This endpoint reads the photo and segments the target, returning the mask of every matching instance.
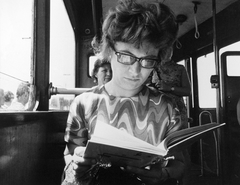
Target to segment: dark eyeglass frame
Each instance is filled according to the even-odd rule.
[[[154,68],[159,60],[160,59],[155,59],[144,57],[145,58],[140,58],[133,56],[134,55],[124,53],[118,52],[114,49],[113,49],[117,57],[117,61],[122,64],[125,65],[132,65],[136,62],[139,62],[141,66],[142,67],[147,69],[151,69]],[[121,62],[120,58],[122,57],[120,56],[128,56],[133,58],[135,60],[131,60],[131,63],[127,63]],[[149,60],[154,61],[154,64],[152,66],[148,67],[142,65],[142,61],[144,61],[145,60]]]

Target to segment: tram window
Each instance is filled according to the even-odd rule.
[[[240,76],[240,70],[239,72],[240,66],[240,56],[227,56],[227,75],[230,76]]]
[[[240,66],[240,57],[238,56],[227,56],[227,75],[230,76],[240,76],[240,70],[239,72]],[[240,41],[235,43],[234,43],[225,47],[220,49],[220,52],[219,50],[220,56],[223,52],[230,51],[240,51]]]
[[[50,18],[50,80],[54,87],[65,88],[75,88],[75,46],[74,33],[64,5],[63,1],[50,1],[50,8],[51,6],[50,13],[51,11]],[[49,109],[58,110],[68,110],[71,103],[75,96],[73,95],[52,95],[49,101]]]
[[[32,66],[32,46],[33,24],[33,0],[6,0],[4,1],[0,1],[0,84],[0,88],[4,90],[5,92],[10,91],[13,93],[16,99],[16,95],[17,87],[23,82],[31,82]]]
[[[210,77],[215,74],[216,74],[215,64],[214,53],[210,53],[197,59],[197,69],[198,79],[198,83],[199,95],[198,93],[199,101],[199,107],[204,108],[212,108],[216,107],[216,89],[211,88]]]

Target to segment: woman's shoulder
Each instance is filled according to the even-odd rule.
[[[100,95],[103,94],[103,90],[102,86],[95,86],[86,91],[82,93],[75,97],[75,102],[83,102],[81,101],[87,102],[91,100],[98,99],[103,96]]]

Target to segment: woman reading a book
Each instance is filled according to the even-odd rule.
[[[172,99],[161,93],[153,91],[147,87],[145,82],[155,66],[159,63],[159,56],[162,56],[163,51],[172,46],[175,41],[178,29],[178,25],[174,15],[168,7],[160,3],[147,1],[138,2],[131,0],[122,0],[115,8],[110,10],[103,24],[102,31],[101,56],[111,62],[113,75],[111,80],[103,86],[95,88],[76,97],[70,108],[65,135],[65,140],[67,144],[64,152],[66,164],[63,178],[62,185],[83,185],[87,184],[122,185],[136,185],[144,184],[149,185],[170,184],[177,184],[177,179],[181,179],[184,169],[183,156],[181,152],[174,154],[174,158],[168,161],[162,160],[156,162],[145,167],[136,167],[136,165],[117,166],[113,164],[111,166],[107,158],[99,156],[99,158],[89,158],[84,155],[88,141],[94,133],[95,126],[104,122],[152,145],[157,146],[165,137],[181,128],[181,120],[180,115]]]

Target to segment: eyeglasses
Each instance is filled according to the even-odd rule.
[[[115,51],[115,53],[117,57],[117,61],[122,64],[127,65],[132,65],[136,62],[139,62],[142,67],[145,68],[149,69],[154,68],[156,64],[158,61],[158,59],[143,58],[139,58],[132,55],[119,52]]]

